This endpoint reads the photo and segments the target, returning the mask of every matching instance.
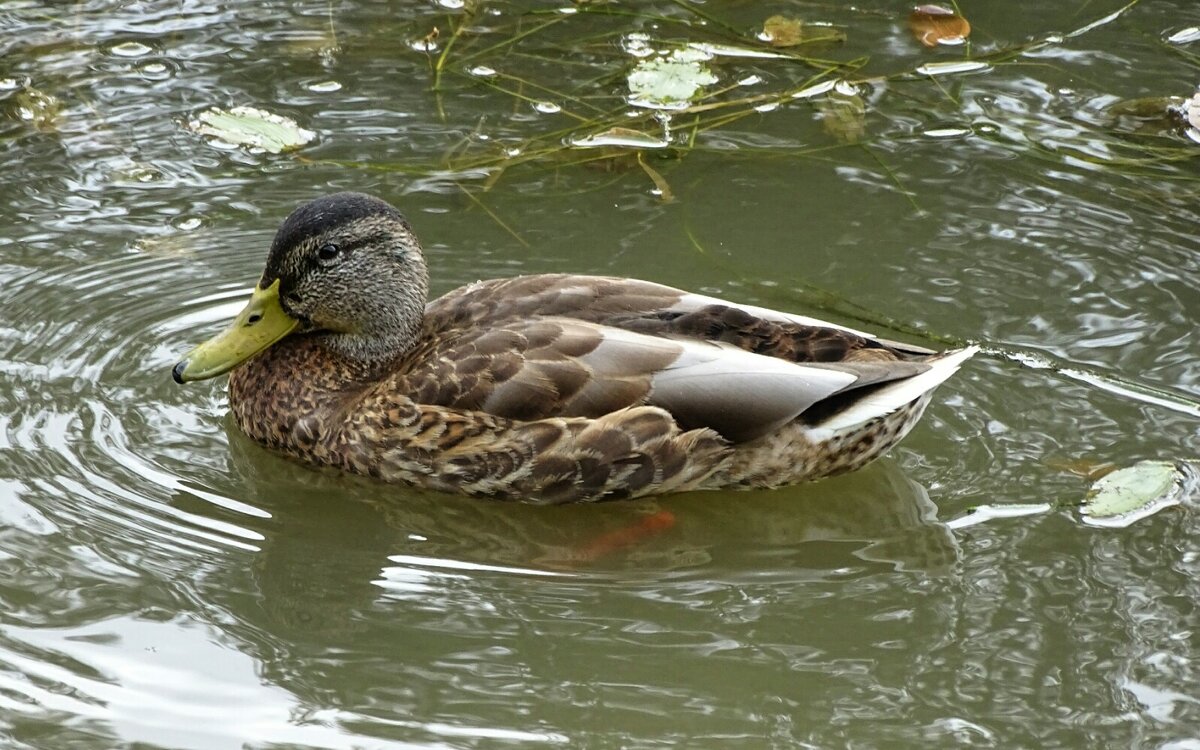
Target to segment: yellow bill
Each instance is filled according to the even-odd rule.
[[[172,373],[174,380],[179,383],[209,379],[225,373],[277,342],[293,330],[300,323],[281,308],[279,297],[280,280],[276,279],[267,289],[256,287],[248,304],[225,330],[197,347],[174,367]]]

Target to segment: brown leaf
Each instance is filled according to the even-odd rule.
[[[909,27],[918,41],[926,47],[934,47],[938,45],[955,45],[962,44],[970,34],[970,25],[967,20],[950,9],[943,6],[929,4],[915,7],[909,17]]]
[[[779,15],[775,15],[765,21],[763,27],[762,38],[773,46],[780,47],[796,46],[803,41],[802,21]]]
[[[806,24],[799,19],[789,18],[782,15],[768,17],[758,38],[775,47],[791,47],[809,43],[824,42],[837,42],[844,41],[846,36],[842,31],[825,24],[816,23]]]

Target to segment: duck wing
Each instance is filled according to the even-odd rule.
[[[748,441],[768,433],[813,409],[818,414],[834,410],[816,408],[838,395],[859,389],[865,393],[889,383],[917,377],[931,369],[931,364],[897,359],[830,362],[799,362],[751,351],[726,341],[695,338],[672,332],[656,335],[575,318],[547,315],[444,328],[408,359],[408,365],[384,386],[409,395],[418,403],[486,413],[523,421],[565,416],[597,418],[632,406],[651,405],[667,410],[684,429],[709,427],[733,443]],[[899,403],[879,402],[884,414],[909,400]],[[835,411],[843,411],[854,399]]]
[[[650,335],[720,341],[755,353],[799,362],[836,362],[849,360],[921,358],[936,354],[933,350],[883,339],[851,328],[805,316],[720,299],[641,280],[610,277],[561,274],[543,274],[479,282],[451,292],[427,305],[426,318],[436,329],[459,329],[544,316],[575,318]]]

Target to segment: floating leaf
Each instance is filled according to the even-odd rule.
[[[827,41],[844,41],[846,37],[844,33],[827,25],[821,24],[806,24],[800,20],[779,15],[768,17],[758,38],[776,47],[790,47],[808,43]]]
[[[1167,43],[1180,44],[1186,44],[1200,39],[1200,27],[1192,26],[1180,30],[1172,34],[1166,38]]]
[[[670,142],[660,137],[652,136],[636,130],[620,127],[614,127],[603,132],[579,138],[574,138],[569,141],[570,146],[581,148],[616,147],[659,149],[667,147]]]
[[[828,80],[805,88],[791,94],[791,98],[796,99],[802,99],[815,97],[828,92],[833,89],[841,82],[837,80]]]
[[[1088,480],[1096,480],[1118,468],[1114,464],[1090,458],[1064,458],[1052,457],[1045,460],[1046,465],[1052,468],[1070,473]]]
[[[297,149],[315,139],[315,133],[301,128],[291,119],[256,108],[241,106],[226,110],[212,108],[201,113],[193,120],[188,123],[190,129],[200,134],[212,137],[229,144],[276,153]]]
[[[27,87],[15,94],[14,99],[16,109],[15,113],[18,118],[29,123],[39,130],[53,130],[56,126],[61,106],[58,98],[33,88]]]
[[[185,257],[193,255],[197,244],[194,237],[186,234],[170,234],[170,235],[139,238],[133,242],[131,249],[136,252],[154,256],[167,257]]]
[[[636,106],[655,109],[684,109],[703,86],[714,83],[719,79],[696,58],[705,56],[698,51],[690,50],[679,50],[668,56],[640,60],[628,76],[628,84],[631,94],[630,103]]]
[[[651,166],[646,163],[642,153],[640,151],[637,155],[637,160],[639,164],[655,186],[655,190],[664,203],[671,202],[675,199],[669,184],[661,174]]]
[[[914,8],[909,17],[909,27],[919,42],[926,47],[934,47],[940,45],[963,45],[970,33],[970,25],[966,20],[951,9],[937,5],[921,5]]]
[[[1084,502],[1083,520],[1092,525],[1110,527],[1125,527],[1164,508],[1180,504],[1184,498],[1197,490],[1198,472],[1192,463],[1161,461],[1142,461],[1130,466],[1115,470],[1095,481]]]
[[[857,93],[843,93],[836,90],[816,104],[823,127],[841,143],[852,144],[861,140],[865,130],[865,103]]]
[[[1184,113],[1189,125],[1194,129],[1200,130],[1200,91],[1184,104]]]
[[[711,57],[717,56],[741,58],[780,59],[785,59],[789,56],[784,54],[729,45],[703,42],[693,42],[688,44],[689,48],[697,50]]]
[[[978,61],[956,61],[954,62],[937,62],[925,64],[915,69],[916,73],[930,76],[947,75],[987,70],[991,67],[986,63]]]
[[[947,522],[947,526],[954,530],[965,528],[996,519],[1006,519],[1022,517],[1047,513],[1053,510],[1053,506],[1047,503],[1026,504],[1020,503],[1003,503],[1001,504],[987,504],[970,508],[965,514]]]
[[[921,134],[929,138],[938,139],[951,139],[958,138],[970,135],[973,131],[968,127],[958,127],[948,126],[931,128],[921,131]]]
[[[1117,128],[1131,132],[1167,135],[1177,130],[1182,126],[1186,129],[1186,108],[1188,100],[1181,97],[1164,96],[1166,97],[1145,97],[1119,101],[1109,106],[1106,111],[1115,121],[1111,124]]]
[[[768,18],[764,23],[762,38],[773,46],[784,47],[793,46],[803,43],[803,25],[799,19],[792,19],[779,15]]]
[[[1123,116],[1146,120],[1169,118],[1173,111],[1181,111],[1185,101],[1182,97],[1167,97],[1143,97],[1119,101],[1108,107],[1108,112],[1115,116]]]

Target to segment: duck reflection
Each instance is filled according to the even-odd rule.
[[[845,632],[805,626],[828,615],[828,606],[863,607],[854,643],[877,639],[873,593],[953,570],[960,551],[925,490],[888,459],[846,477],[769,492],[697,493],[645,501],[551,507],[499,503],[416,492],[298,465],[257,447],[231,427],[229,480],[243,500],[272,515],[259,529],[265,538],[246,570],[228,572],[204,598],[223,612],[221,628],[260,663],[263,678],[288,690],[317,713],[332,706],[372,706],[336,719],[347,730],[368,732],[403,721],[405,741],[426,738],[424,723],[515,727],[542,711],[558,712],[565,723],[589,724],[589,705],[624,700],[627,685],[710,684],[714,705],[733,699],[733,690],[798,669],[820,677],[845,666],[823,653],[844,643]]]
[[[771,577],[818,576],[858,565],[885,564],[898,570],[940,575],[949,571],[961,556],[953,532],[937,519],[937,509],[922,486],[906,476],[895,461],[885,460],[870,469],[832,480],[767,492],[702,492],[643,501],[549,507],[485,501],[408,490],[298,465],[262,450],[230,428],[229,437],[234,474],[245,479],[250,502],[272,514],[278,523],[257,561],[256,574],[264,601],[279,618],[312,625],[385,600],[424,600],[437,583],[490,571],[531,577],[571,577],[606,580],[632,575],[752,575],[758,580]]]

